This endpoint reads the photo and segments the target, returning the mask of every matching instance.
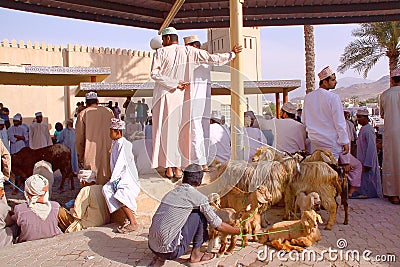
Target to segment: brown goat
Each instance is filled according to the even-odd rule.
[[[60,189],[63,189],[66,177],[70,180],[71,184],[71,189],[74,189],[73,173],[71,163],[71,152],[70,148],[62,144],[57,144],[49,146],[38,149],[32,149],[29,147],[25,147],[18,152],[11,156],[11,161],[12,171],[14,175],[18,175],[23,178],[27,178],[33,174],[34,165],[39,161],[43,160],[49,162],[52,166],[53,171],[60,170],[62,175],[62,180],[60,185]]]

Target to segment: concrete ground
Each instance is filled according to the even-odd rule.
[[[324,225],[320,225],[322,240],[309,248],[310,259],[301,260],[302,255],[294,253],[286,254],[273,253],[272,248],[256,243],[250,243],[246,248],[241,248],[239,241],[233,254],[214,259],[202,264],[191,264],[187,261],[188,255],[177,261],[166,261],[163,266],[266,266],[331,266],[400,266],[400,225],[398,224],[400,216],[400,205],[392,205],[386,200],[375,199],[359,200],[351,199],[349,203],[349,225],[343,225],[343,210],[339,209],[336,223],[331,231],[323,230]],[[147,237],[152,213],[158,205],[158,201],[164,193],[171,189],[174,185],[162,178],[147,178],[141,180],[144,193],[139,196],[138,203],[139,207],[138,218],[141,225],[138,231],[124,235],[113,232],[118,224],[113,224],[89,229],[75,233],[62,235],[52,238],[23,243],[0,249],[0,266],[154,266],[160,266],[159,262],[154,262],[154,258],[147,246]],[[67,185],[65,192],[61,192],[57,190],[59,179],[56,178],[56,182],[53,188],[53,199],[63,204],[76,194],[79,190],[71,191]],[[273,223],[281,220],[284,208],[274,207],[269,212],[269,222]],[[6,193],[9,200],[19,202],[23,199],[22,194],[11,195],[11,189],[7,187]],[[328,216],[327,211],[321,211],[322,218],[325,222]],[[265,250],[268,256],[267,260],[263,258]],[[360,259],[354,259],[358,254]]]

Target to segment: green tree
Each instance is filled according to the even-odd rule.
[[[338,68],[339,72],[343,73],[350,68],[355,70],[359,73],[363,73],[364,78],[366,78],[370,70],[383,56],[387,56],[389,60],[389,65],[390,75],[399,63],[400,47],[399,43],[400,31],[400,21],[388,22],[364,23],[360,24],[359,28],[355,29],[352,33],[354,37],[358,38],[346,46],[344,52],[339,59],[341,63]]]

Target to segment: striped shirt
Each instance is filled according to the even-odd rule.
[[[167,193],[162,200],[161,203],[153,217],[151,226],[149,230],[149,246],[153,251],[161,253],[168,253],[173,252],[180,243],[182,239],[181,229],[182,229],[193,209],[199,209],[200,211],[206,218],[212,227],[216,228],[221,225],[222,221],[214,212],[210,206],[207,197],[201,193],[189,184],[185,183]]]

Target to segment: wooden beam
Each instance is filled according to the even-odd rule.
[[[275,93],[276,107],[276,118],[278,118],[279,120],[280,116],[280,111],[281,107],[280,102],[280,95],[279,93]]]
[[[231,127],[231,158],[234,160],[244,159],[245,152],[244,141],[244,114],[246,103],[244,95],[244,82],[242,73],[243,65],[243,58],[242,53],[238,53],[231,64]],[[231,47],[242,44],[243,36],[242,32],[243,24],[243,0],[230,0],[230,35]]]
[[[176,0],[169,13],[162,24],[158,32],[159,36],[160,35],[163,29],[167,28],[175,17],[178,12],[182,6],[184,4],[185,0]]]

